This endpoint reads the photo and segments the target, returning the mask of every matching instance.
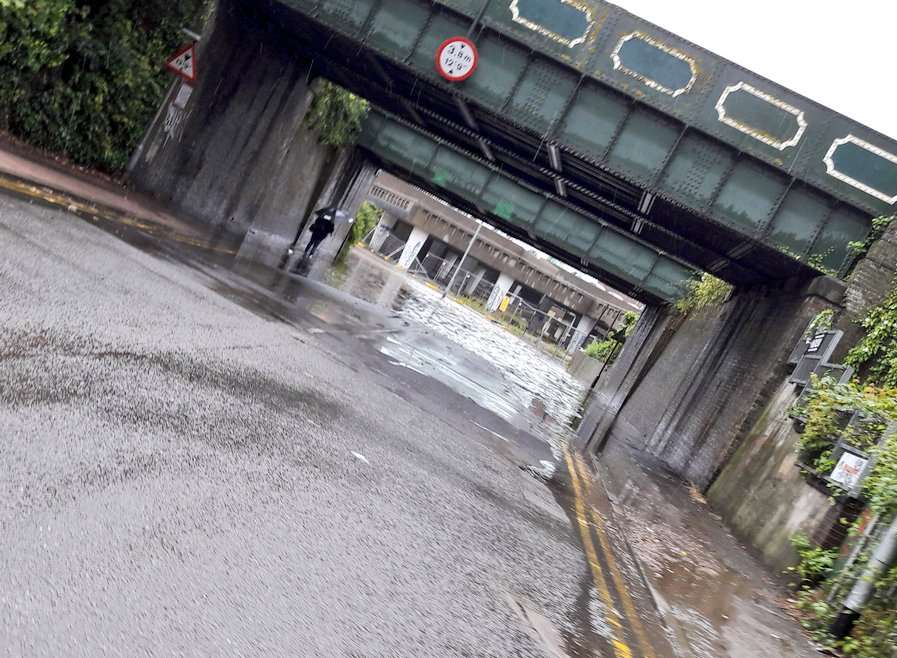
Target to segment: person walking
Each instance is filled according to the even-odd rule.
[[[310,228],[311,237],[305,249],[304,258],[308,258],[313,256],[321,242],[331,235],[335,229],[336,208],[329,206],[316,211],[316,218]]]

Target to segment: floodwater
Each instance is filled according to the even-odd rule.
[[[579,412],[586,389],[568,373],[562,359],[549,355],[527,341],[516,336],[472,309],[447,298],[419,279],[394,270],[369,253],[355,249],[350,255],[344,267],[310,274],[354,297],[392,312],[393,317],[424,330],[388,336],[379,350],[395,363],[434,378],[524,431],[549,428],[555,436],[571,423]],[[442,339],[448,339],[453,343],[449,350]]]

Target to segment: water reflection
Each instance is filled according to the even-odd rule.
[[[569,374],[561,361],[548,355],[469,308],[448,299],[442,299],[441,293],[419,280],[396,270],[369,253],[356,250],[351,253],[345,265],[320,273],[323,281],[355,297],[389,310],[412,326],[425,328],[422,332],[409,331],[384,341],[380,348],[392,361],[439,380],[510,422],[527,416],[527,429],[531,429],[534,422],[562,426],[575,418],[585,391]]]

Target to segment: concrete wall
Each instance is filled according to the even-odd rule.
[[[585,386],[591,386],[601,372],[605,362],[589,356],[582,350],[576,352],[572,355],[568,370],[575,379]]]
[[[722,307],[701,312],[679,321],[668,312],[658,312],[629,342],[596,399],[598,421],[583,422],[583,431],[594,432],[587,437],[594,448],[609,439],[625,441],[661,459],[676,474],[705,490],[748,432],[787,376],[786,358],[812,318],[823,308],[833,307],[843,293],[843,286],[823,277],[804,289],[762,289],[741,291]]]
[[[770,403],[709,490],[707,497],[714,510],[720,514],[739,539],[753,546],[767,563],[780,571],[795,563],[797,557],[791,545],[791,537],[797,533],[803,533],[821,543],[840,514],[830,502],[827,494],[809,484],[796,465],[796,446],[799,435],[794,431],[788,413],[799,392],[794,385],[783,382]]]
[[[140,154],[135,155],[130,173],[131,184],[163,201],[181,215],[247,238],[246,255],[276,261],[294,239],[298,229],[323,197],[323,193],[334,172],[350,158],[318,143],[317,135],[303,127],[303,120],[312,99],[310,62],[290,47],[288,40],[278,38],[276,31],[256,32],[251,21],[242,20],[232,1],[221,1],[212,30],[203,39],[198,57],[200,63],[198,84],[184,110],[175,112],[178,121],[167,120],[170,109],[163,111],[160,121],[151,128]]]
[[[798,532],[808,535],[820,544],[837,542],[839,517],[847,515],[840,505],[831,505],[827,494],[808,482],[795,465],[798,436],[787,414],[800,391],[783,380],[769,403],[725,466],[708,492],[708,500],[741,540],[753,546],[768,564],[781,570],[796,562],[797,557],[790,544],[791,537]],[[881,302],[893,286],[897,259],[897,225],[893,225],[857,265],[849,279],[838,326],[846,332],[835,358],[839,359],[862,334],[856,323],[873,306]]]

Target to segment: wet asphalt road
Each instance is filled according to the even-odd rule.
[[[607,627],[614,612],[601,604],[566,495],[520,469],[520,465],[559,457],[546,441],[454,392],[450,387],[384,354],[382,347],[408,329],[406,322],[359,303],[315,297],[316,286],[270,280],[249,282],[214,262],[185,261],[168,249],[136,238],[141,250],[62,211],[0,196],[0,636],[0,654],[16,656],[111,655],[483,656],[626,656],[611,640],[631,632]],[[636,600],[650,633],[663,634],[644,600]]]

